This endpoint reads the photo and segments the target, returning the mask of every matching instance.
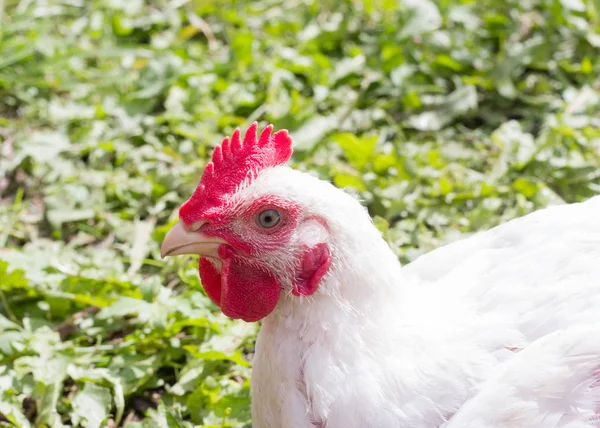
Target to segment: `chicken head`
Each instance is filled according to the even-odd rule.
[[[195,193],[180,207],[179,221],[167,234],[161,247],[161,255],[198,254],[200,278],[207,294],[227,316],[249,322],[258,321],[273,312],[283,291],[298,296],[310,295],[316,291],[322,278],[327,272],[331,262],[331,255],[327,240],[327,223],[322,217],[316,216],[306,206],[290,197],[284,197],[269,189],[278,183],[271,183],[267,186],[251,186],[264,171],[274,168],[284,168],[292,153],[292,140],[285,129],[272,134],[272,125],[267,127],[257,137],[257,124],[253,123],[247,131],[242,143],[239,129],[215,148],[211,161],[207,164]]]

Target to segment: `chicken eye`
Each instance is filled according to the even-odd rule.
[[[277,210],[271,209],[260,212],[257,218],[257,223],[260,227],[267,228],[272,228],[276,226],[280,222],[281,216]]]

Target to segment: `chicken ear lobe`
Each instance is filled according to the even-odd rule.
[[[305,246],[301,259],[301,263],[296,274],[292,290],[292,294],[298,296],[307,296],[313,294],[317,289],[322,278],[326,273],[331,263],[331,257],[329,248],[325,243],[320,243],[312,247]]]

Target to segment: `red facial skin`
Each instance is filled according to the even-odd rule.
[[[276,306],[282,289],[280,275],[264,262],[255,257],[273,251],[277,251],[287,246],[301,215],[301,208],[295,204],[277,197],[265,197],[255,200],[243,213],[216,217],[202,228],[202,233],[224,239],[229,243],[219,247],[219,256],[223,262],[220,274],[212,262],[205,258],[200,258],[199,267],[202,283],[208,295],[222,310],[229,317],[250,322],[258,321],[272,312]],[[293,278],[292,294],[296,296],[307,296],[313,294],[318,288],[318,284],[327,271],[331,262],[330,252],[326,244],[320,243],[312,247],[305,246],[297,255],[296,269],[286,275]],[[276,209],[281,215],[281,220],[274,228],[266,229],[261,227],[255,222],[258,214],[267,209]]]

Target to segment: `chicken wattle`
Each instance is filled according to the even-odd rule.
[[[242,142],[239,130],[217,147],[192,197],[180,208],[180,221],[166,237],[161,249],[162,255],[200,254],[200,275],[208,296],[230,317],[263,322],[257,341],[252,376],[253,428],[334,428],[451,427],[482,426],[457,422],[482,420],[477,403],[486,404],[488,427],[530,426],[568,427],[598,426],[600,357],[597,346],[584,346],[600,321],[600,196],[583,203],[545,209],[437,250],[402,268],[360,202],[331,184],[285,166],[292,153],[292,140],[284,130],[273,134],[271,125],[258,136],[256,123],[251,125]],[[533,378],[519,377],[519,370],[531,370],[536,353],[546,352],[545,369],[536,379],[548,389],[524,383]],[[565,378],[571,369],[585,384],[579,389],[550,387]],[[545,425],[511,425],[511,420],[552,421]],[[572,349],[580,349],[586,364],[571,361]],[[498,384],[498,396],[503,405],[492,406],[494,387]],[[555,391],[555,401],[542,395],[545,390]],[[509,379],[514,379],[518,394],[510,389]],[[519,400],[527,401],[528,407],[519,406]]]

